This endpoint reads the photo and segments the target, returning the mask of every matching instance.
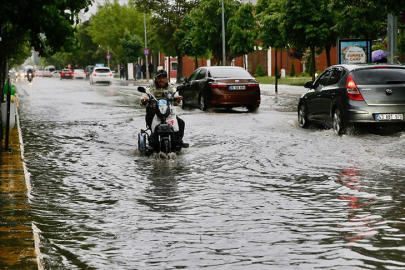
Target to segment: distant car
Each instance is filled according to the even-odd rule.
[[[61,81],[63,79],[73,79],[73,75],[74,75],[73,71],[70,69],[62,69],[61,74],[60,72],[60,77]]]
[[[94,68],[90,75],[90,84],[103,83],[105,83],[109,85],[112,83],[113,79],[113,74],[109,67],[94,67]]]
[[[43,77],[43,71],[45,70],[42,69],[37,70],[35,72],[35,76],[38,77]]]
[[[80,79],[85,79],[86,75],[83,69],[74,69],[74,77],[75,79],[82,78]]]
[[[255,111],[259,108],[261,101],[260,87],[258,81],[246,70],[241,67],[231,66],[212,66],[208,67],[201,67],[196,70],[187,78],[182,79],[182,84],[179,88],[179,94],[183,96],[182,107],[197,107],[204,111],[212,107],[220,107],[224,108],[237,107],[245,107],[251,112]]]
[[[347,125],[371,125],[372,127],[379,126],[397,126],[403,128],[405,127],[404,115],[405,113],[405,66],[399,65],[377,64],[365,64],[361,65],[333,65],[328,68],[313,82],[309,82],[305,83],[304,87],[310,89],[300,97],[298,105],[298,123],[303,128],[307,128],[311,122],[321,123],[332,128],[339,135],[345,133]]]
[[[90,75],[94,68],[94,66],[90,65],[89,65],[85,67],[84,71],[86,75],[86,80],[88,80],[90,76]]]
[[[53,77],[60,77],[61,75],[61,70],[56,70],[52,72],[51,75]]]
[[[43,72],[43,77],[52,77],[52,72],[56,70],[55,66],[51,65],[50,66],[46,66]]]

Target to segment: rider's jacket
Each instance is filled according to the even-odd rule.
[[[154,81],[153,83],[150,87],[150,91],[157,99],[162,98],[166,98],[168,93],[170,92],[173,95],[176,91],[175,87],[170,83],[168,83],[163,87],[162,88],[158,86]],[[156,105],[157,107],[156,101],[150,98],[149,97],[149,101],[147,105],[146,106],[146,113],[149,114],[154,114],[156,110]]]

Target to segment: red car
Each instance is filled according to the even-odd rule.
[[[60,77],[61,81],[63,79],[73,79],[74,77],[74,72],[72,70],[68,69],[62,69],[61,74],[60,72]]]

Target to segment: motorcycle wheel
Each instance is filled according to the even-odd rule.
[[[162,141],[161,150],[161,152],[163,152],[167,154],[170,152],[170,144],[169,140],[166,139]]]

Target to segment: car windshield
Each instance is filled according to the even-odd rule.
[[[247,79],[251,79],[252,77],[250,74],[250,73],[243,69],[231,68],[219,68],[217,69],[211,69],[210,72],[210,77],[215,78],[234,78]]]
[[[355,71],[353,74],[356,83],[360,85],[367,85],[384,84],[388,84],[392,83],[399,82],[405,83],[405,69],[382,68],[375,69],[367,69]]]
[[[100,73],[109,73],[110,71],[110,69],[106,68],[107,69],[103,69],[97,68],[99,69],[95,69],[95,72]]]

